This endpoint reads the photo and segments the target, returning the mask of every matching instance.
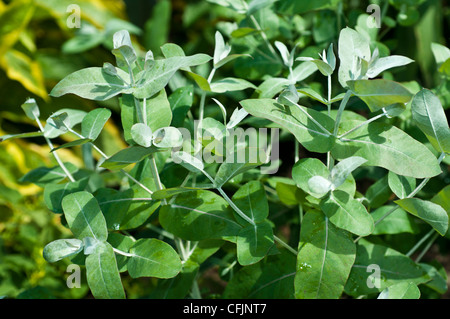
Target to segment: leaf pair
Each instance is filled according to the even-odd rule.
[[[181,146],[183,141],[183,137],[179,130],[174,127],[164,127],[157,130],[154,133],[149,126],[142,123],[137,123],[132,126],[131,131],[131,135],[134,141],[139,145],[147,148],[153,145],[159,148],[175,148]]]

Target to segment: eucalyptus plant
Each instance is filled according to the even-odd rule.
[[[122,276],[158,278],[155,298],[202,298],[196,278],[202,265],[221,252],[231,258],[224,271],[232,274],[222,298],[339,298],[344,294],[352,297],[373,296],[380,298],[416,298],[420,296],[419,285],[432,286],[442,279],[435,267],[410,259],[420,243],[405,255],[383,242],[380,236],[400,232],[419,223],[430,230],[428,236],[448,236],[449,187],[445,188],[430,201],[416,196],[430,180],[443,172],[442,162],[450,150],[450,131],[440,99],[426,87],[415,90],[398,82],[378,77],[385,71],[413,63],[409,57],[394,55],[382,56],[363,32],[347,27],[340,31],[338,43],[331,43],[315,57],[297,56],[297,49],[279,41],[270,42],[254,15],[275,1],[251,1],[249,5],[241,1],[213,1],[243,14],[253,26],[233,31],[253,35],[262,45],[265,57],[286,71],[287,77],[269,76],[257,87],[250,78],[230,77],[215,79],[217,70],[231,62],[253,59],[251,52],[234,53],[220,31],[216,32],[213,56],[205,54],[186,55],[180,46],[169,42],[161,47],[162,58],[149,51],[142,55],[134,47],[127,30],[116,32],[113,37],[115,65],[110,63],[77,71],[67,76],[52,89],[51,96],[57,98],[69,93],[96,102],[119,97],[120,118],[127,147],[114,154],[106,154],[95,143],[113,112],[107,108],[97,108],[89,112],[63,108],[41,124],[39,107],[32,98],[21,105],[28,117],[38,124],[40,131],[2,138],[43,136],[59,166],[38,168],[29,172],[20,180],[43,186],[45,203],[52,212],[59,215],[74,237],[49,242],[42,252],[48,263],[67,258],[85,267],[90,290],[95,298],[126,298]],[[252,123],[280,130],[295,140],[297,153],[290,177],[284,177],[261,173],[264,165],[270,164],[270,147],[254,148],[244,139],[225,147],[232,130]],[[279,236],[273,219],[274,201],[296,209],[300,238],[290,242]],[[58,150],[82,145],[91,147],[99,158],[89,170],[60,160]],[[371,167],[385,169],[387,176],[362,193],[355,178],[355,171]],[[389,121],[410,112],[414,124],[426,137],[429,143],[422,143]],[[303,81],[317,70],[328,84],[326,97],[304,85]],[[245,90],[254,92],[252,97],[239,100],[239,107],[222,104],[221,94]],[[204,115],[209,99],[222,111],[223,122]],[[119,188],[112,188],[96,181],[111,172],[122,181]],[[170,84],[180,73],[196,84],[170,89]],[[364,116],[347,108],[352,99],[359,99],[366,107]],[[77,137],[71,142],[55,147],[52,140],[64,133]],[[132,234],[135,229],[147,229],[154,235],[135,238]],[[303,98],[322,106],[322,110],[301,105]],[[218,157],[219,162],[209,162],[204,159],[205,150]],[[312,156],[300,158],[298,150],[301,145]],[[190,110],[198,101],[198,119]],[[244,161],[237,161],[235,155],[244,151]],[[371,273],[371,267],[378,267],[379,279]],[[84,162],[93,163],[92,153],[88,153]],[[201,74],[199,66],[208,69],[210,75]],[[380,199],[387,189],[389,198]],[[332,83],[340,83],[340,88],[332,88]],[[230,117],[226,111],[232,107],[234,111]]]

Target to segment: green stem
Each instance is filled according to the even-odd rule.
[[[336,118],[335,123],[335,125],[333,133],[334,136],[337,136],[338,131],[340,122],[342,117],[342,115],[349,100],[352,94],[350,90],[348,90],[345,94],[342,101],[341,101]]]
[[[151,155],[150,158],[150,166],[153,177],[154,178],[157,190],[161,190],[164,188],[161,182],[155,159],[153,155]],[[166,205],[167,203],[166,199],[163,199],[162,201],[163,205]]]
[[[439,234],[436,232],[427,244],[419,255],[414,262],[419,263],[428,250],[429,250],[436,239],[438,238]]]
[[[67,177],[71,182],[75,182],[75,180],[71,173],[67,169],[62,161],[56,151],[53,151],[54,147],[50,139],[46,137],[43,135],[46,142],[50,148],[54,157],[58,164],[64,172]],[[44,133],[44,129],[38,118],[35,118],[41,132]]]
[[[265,33],[262,29],[255,17],[252,15],[250,15],[250,18],[258,31],[260,31],[260,34],[267,46],[271,53],[276,59],[280,64],[281,62],[280,57],[279,57],[274,48],[268,39],[266,34]]]
[[[286,243],[278,237],[275,234],[274,236],[274,240],[278,243],[283,247],[285,248],[296,256],[297,256],[298,252],[293,248]]]
[[[415,196],[428,182],[431,178],[426,178],[407,196],[405,197],[407,198],[411,198]],[[374,223],[375,226],[387,217],[401,207],[397,205],[387,212],[380,218]],[[438,159],[438,163],[440,164],[444,158],[445,156],[445,152],[441,153]],[[356,238],[354,242],[356,242],[363,237],[361,237],[361,236],[357,238]]]
[[[435,231],[436,230],[432,229],[418,241],[406,254],[406,256],[410,257],[413,254]]]

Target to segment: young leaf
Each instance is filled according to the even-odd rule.
[[[348,27],[340,31],[338,46],[338,52],[340,63],[338,74],[339,83],[345,88],[347,87],[347,81],[352,80],[356,80],[358,77],[366,75],[356,68],[358,59],[362,59],[369,62],[371,56],[369,39],[368,39],[361,34]]]
[[[120,77],[109,75],[103,68],[97,67],[91,67],[77,71],[67,76],[56,85],[51,92],[50,95],[54,97],[59,97],[66,94],[74,94],[86,99],[100,101],[104,101],[120,94],[129,92],[129,85],[122,80],[123,79],[127,78],[128,74],[120,69],[116,69]]]
[[[94,141],[98,138],[105,124],[111,116],[111,110],[104,108],[98,108],[89,112],[83,119],[81,123],[81,134],[86,138],[90,139]]]
[[[226,44],[222,35],[219,31],[216,31],[215,36],[215,45],[213,61],[214,65],[217,65],[219,62],[227,57],[231,50],[231,46],[230,46]]]
[[[129,250],[131,256],[127,263],[127,268],[129,273],[132,278],[145,277],[168,278],[174,277],[181,271],[181,261],[176,251],[168,244],[162,241],[153,238],[151,239],[144,238],[136,241]]]
[[[431,90],[423,89],[414,96],[411,104],[412,118],[428,139],[434,148],[439,152],[445,152],[450,153],[450,128],[443,108],[439,98],[430,91]]]
[[[311,177],[308,181],[308,187],[310,191],[312,196],[320,198],[324,196],[326,194],[331,190],[333,186],[331,181],[328,179],[318,175]]]
[[[241,109],[237,108],[233,111],[233,112],[228,123],[226,124],[226,128],[229,129],[231,129],[238,125],[248,114],[246,110],[242,108]]]
[[[177,128],[173,127],[164,127],[155,131],[152,136],[153,136],[153,142],[156,147],[161,148],[176,148],[182,145],[183,141],[183,137],[181,133]]]
[[[40,113],[40,111],[35,99],[31,98],[28,98],[21,106],[28,118],[32,119],[30,120],[35,120],[39,119]]]
[[[126,30],[122,30],[115,33],[113,37],[113,44],[114,48],[112,52],[116,57],[117,64],[119,68],[126,67],[131,67],[133,63],[137,61],[137,55],[131,41],[129,32]]]
[[[356,156],[352,156],[341,161],[336,165],[332,168],[330,175],[330,180],[333,185],[333,190],[337,188],[342,185],[351,173],[357,168],[367,162],[367,160],[361,157]]]
[[[199,172],[204,173],[204,166],[203,162],[199,159],[186,152],[177,152],[172,154],[172,159],[173,157],[174,162],[181,165],[187,169],[192,172],[197,173]]]
[[[366,74],[370,78],[374,78],[376,77],[384,71],[392,68],[397,67],[403,66],[411,63],[415,61],[407,57],[395,55],[392,56],[382,57],[377,59],[374,63],[370,65],[368,70]]]
[[[279,41],[275,41],[275,45],[279,51],[283,60],[284,64],[288,67],[292,67],[293,63],[292,59],[291,59],[289,51],[284,43],[283,43]]]
[[[321,177],[328,182],[329,186],[325,193],[329,191],[331,184],[328,180],[329,172],[327,168],[319,159],[315,158],[306,158],[298,161],[294,166],[292,170],[292,177],[298,187],[307,193],[315,197],[320,197],[325,194],[321,191],[317,193],[310,188],[310,179],[316,176],[320,176]]]
[[[66,113],[70,120],[64,124],[71,128],[76,125],[82,122],[83,118],[85,117],[87,113],[85,111],[73,109],[66,109],[64,108],[54,113],[48,118],[46,123],[44,127],[44,136],[48,138],[55,138],[66,132],[67,128],[58,129],[56,124],[53,119],[57,116],[61,114]]]
[[[96,200],[93,195],[85,191],[81,191],[67,195],[63,198],[62,205],[65,217],[70,228],[73,233],[78,239],[82,239],[86,237],[91,237],[101,241],[106,241],[108,233],[105,219]]]
[[[379,166],[390,170],[399,175],[421,178],[432,177],[441,173],[441,169],[436,158],[428,148],[398,128],[387,124],[372,122],[336,141],[331,153],[335,159],[344,159],[351,156],[358,156],[367,159],[366,165],[371,166]],[[344,132],[348,131],[356,125],[360,121],[346,121],[341,123],[340,130]]]
[[[51,263],[58,261],[62,259],[76,254],[80,252],[83,248],[83,242],[78,239],[60,239],[53,241],[45,246],[43,250],[43,256],[45,260]]]
[[[295,59],[297,60],[295,61],[305,61],[310,62],[315,64],[319,70],[324,76],[328,76],[332,74],[334,70],[333,69],[328,63],[322,60],[318,59],[311,58],[307,57],[299,57]]]
[[[341,228],[359,236],[366,236],[371,234],[374,229],[374,222],[371,215],[367,211],[363,204],[357,200],[352,198],[346,193],[340,190],[336,190],[332,192],[325,198],[321,201],[320,206],[322,210],[332,223],[339,228]]]
[[[347,84],[349,88],[353,91],[355,95],[365,102],[371,111],[374,112],[393,104],[401,103],[405,104],[411,100],[412,96],[411,92],[397,82],[383,79],[377,79],[373,80],[362,80],[348,81]]]
[[[355,245],[349,233],[335,227],[323,213],[315,210],[310,210],[305,215],[302,222],[302,227],[300,235],[299,252],[297,258],[297,263],[295,279],[295,297],[301,299],[338,299],[341,295],[355,259],[356,251]]]
[[[94,252],[86,257],[86,275],[88,284],[94,297],[98,299],[125,299],[125,293],[122,284],[114,252],[112,246],[105,242],[97,246]]]
[[[334,126],[334,121],[326,115],[311,109],[296,106],[282,105],[271,99],[249,99],[240,102],[246,111],[254,116],[268,119],[280,125],[292,133],[296,138],[307,150],[320,153],[329,151],[332,147],[335,141],[334,137],[325,132],[303,112],[307,113],[327,130],[332,130]],[[305,111],[300,111],[300,108]]]
[[[135,123],[131,128],[131,135],[134,141],[139,145],[147,148],[151,146],[152,145],[152,141],[153,135],[151,128],[149,126],[142,123]]]
[[[228,204],[222,197],[210,191],[204,190],[199,190],[180,194],[170,204],[162,207],[159,213],[160,222],[164,229],[178,237],[188,240],[195,241],[206,239],[223,239],[235,241],[235,237],[242,227],[235,221],[232,213],[227,208]]]
[[[432,202],[416,198],[406,198],[399,200],[395,201],[398,205],[408,212],[417,217],[423,220],[433,227],[437,232],[444,236],[448,229],[449,223],[449,217],[446,211],[439,205]]]

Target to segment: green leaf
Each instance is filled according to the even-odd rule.
[[[11,139],[21,138],[38,137],[43,136],[43,132],[39,131],[40,132],[36,132],[22,133],[18,134],[6,135],[0,136],[0,142]]]
[[[377,223],[373,232],[372,231],[372,235],[395,234],[406,233],[410,233],[414,234],[419,232],[419,228],[413,216],[402,209],[401,208],[397,208],[394,213],[390,214]],[[386,214],[397,206],[393,205],[386,205],[378,208],[371,213],[372,218],[376,222],[382,218]]]
[[[62,205],[65,217],[70,228],[73,233],[78,239],[82,239],[86,237],[91,237],[101,241],[106,241],[108,234],[106,222],[98,203],[92,194],[85,191],[81,191],[67,195],[63,198]]]
[[[190,171],[196,173],[204,173],[204,166],[203,162],[199,159],[186,152],[177,152],[172,154],[172,158],[174,162],[181,165]]]
[[[330,150],[334,144],[335,140],[333,136],[324,132],[307,116],[297,106],[288,106],[282,105],[271,99],[249,99],[240,102],[246,111],[254,116],[268,119],[280,125],[292,133],[301,144],[309,151],[322,153]],[[326,129],[329,131],[333,129],[334,125],[334,121],[326,115],[308,108],[308,109],[299,106]]]
[[[44,136],[48,138],[55,138],[66,132],[68,128],[61,129],[57,129],[53,119],[56,116],[66,113],[69,120],[66,124],[69,128],[73,128],[76,125],[82,122],[83,118],[85,117],[87,113],[85,111],[73,109],[68,109],[64,108],[54,113],[48,118],[44,128]]]
[[[91,100],[102,101],[107,100],[119,94],[129,92],[129,85],[122,80],[127,78],[128,74],[120,69],[116,69],[120,77],[113,76],[105,72],[104,68],[98,67],[91,67],[77,71],[67,76],[56,85],[51,92],[50,95],[54,97],[60,97],[66,94],[74,94],[83,98]]]
[[[119,170],[131,164],[140,162],[141,161],[150,155],[158,152],[158,148],[154,147],[154,146],[147,148],[139,146],[131,146],[127,148],[122,150],[121,150],[103,162],[100,166],[112,170]]]
[[[111,110],[104,108],[98,108],[89,112],[83,119],[81,123],[81,133],[84,137],[92,140],[96,140],[100,134],[104,126],[110,117],[111,115]]]
[[[228,77],[213,82],[210,86],[211,87],[211,91],[217,93],[223,93],[231,91],[237,91],[244,90],[249,88],[256,89],[256,86],[248,81],[242,79],[230,77]]]
[[[238,234],[236,242],[237,248],[237,256],[239,264],[244,266],[256,263],[266,256],[274,244],[273,233],[271,224],[267,221],[263,221],[253,225],[249,225],[241,229]]]
[[[297,258],[297,263],[295,279],[295,297],[299,299],[338,299],[341,295],[355,259],[356,248],[349,233],[335,227],[323,213],[313,210],[309,210],[305,215],[302,222],[302,227],[300,235],[299,252]]]
[[[198,187],[175,187],[173,188],[167,188],[160,190],[155,191],[152,195],[152,198],[156,200],[166,199],[185,192],[190,192],[196,190],[198,190]],[[211,185],[211,188],[213,188],[213,185]]]
[[[153,134],[151,129],[149,126],[142,123],[135,123],[131,128],[131,135],[134,141],[135,142],[139,145],[146,148],[151,146],[152,144],[152,136]]]
[[[122,284],[114,252],[110,244],[105,242],[98,245],[93,253],[86,257],[86,275],[88,284],[94,297],[98,299],[125,299],[125,293]]]
[[[347,179],[350,174],[357,168],[367,162],[367,160],[361,157],[353,156],[342,160],[337,164],[333,168],[330,173],[330,180],[333,185],[333,190],[337,188],[343,184]]]
[[[129,32],[126,30],[120,30],[115,33],[113,37],[113,44],[114,48],[111,52],[116,56],[117,66],[121,68],[126,67],[131,67],[133,63],[137,61],[137,55],[131,41]]]
[[[60,149],[83,145],[89,143],[93,141],[92,139],[88,138],[81,138],[83,139],[78,139],[71,142],[66,143],[58,147],[52,149],[51,152],[54,152]]]
[[[60,239],[53,241],[45,246],[43,250],[43,256],[45,260],[51,263],[58,261],[62,259],[76,254],[80,252],[83,248],[83,242],[78,239]]]
[[[359,236],[366,236],[371,234],[374,229],[374,222],[372,216],[367,211],[363,204],[357,200],[351,197],[343,191],[335,190],[320,202],[320,206],[322,210],[329,219],[336,227],[341,228]]]
[[[403,282],[397,283],[386,288],[381,292],[377,299],[420,299],[420,290],[416,284],[409,282],[405,281]]]
[[[192,107],[194,94],[193,93],[194,89],[193,86],[185,86],[187,87],[182,87],[175,90],[168,98],[173,115],[171,126],[177,127],[181,127],[183,124],[187,114],[190,108]]]
[[[439,152],[443,152],[450,153],[450,130],[445,113],[439,98],[430,91],[426,89],[422,89],[413,98],[411,106],[412,117],[414,121],[426,136],[434,148]]]
[[[332,156],[336,159],[344,159],[351,156],[359,156],[368,160],[364,165],[371,166],[378,166],[390,170],[399,175],[421,178],[432,177],[442,173],[437,159],[427,147],[411,137],[397,127],[382,123],[370,123],[349,134],[344,137],[337,140],[331,152]],[[340,132],[346,132],[358,125],[358,121],[347,121],[341,123]]]
[[[356,31],[348,27],[346,27],[340,31],[338,47],[338,54],[340,61],[340,66],[338,72],[339,83],[345,88],[347,87],[347,81],[356,79],[360,76],[365,76],[356,67],[358,59],[362,59],[369,62],[371,56],[369,39],[368,39]]]
[[[134,243],[135,243],[135,239],[130,236],[126,236],[119,233],[111,232],[113,233],[109,233],[107,241],[114,248],[126,253],[129,253],[129,250]],[[119,272],[123,272],[127,271],[127,265],[128,257],[124,256],[125,255],[116,254],[116,259],[118,267]]]
[[[30,120],[35,120],[39,119],[40,113],[40,111],[35,99],[31,98],[28,98],[21,106],[28,118],[32,119]]]
[[[43,197],[44,195],[44,201],[48,208],[53,212],[57,214],[61,214],[64,213],[62,207],[62,201],[65,196],[69,194],[85,190],[89,182],[89,178],[84,178],[77,181],[60,184],[49,184],[45,185],[44,192]]]
[[[231,50],[231,46],[227,45],[222,35],[219,31],[216,31],[215,36],[215,42],[214,55],[213,62],[216,66],[219,62],[227,57]]]
[[[296,162],[292,170],[292,177],[298,187],[307,193],[315,197],[320,197],[324,194],[320,192],[318,194],[310,188],[309,180],[315,176],[320,176],[326,180],[328,180],[329,172],[327,168],[319,159],[315,158],[306,158],[300,160]]]
[[[358,241],[356,259],[345,287],[345,292],[351,296],[355,297],[380,292],[391,285],[402,282],[407,281],[417,284],[427,282],[430,278],[421,267],[408,257],[393,249],[385,246],[371,243],[363,239]]]
[[[374,78],[376,77],[383,72],[389,69],[406,65],[411,63],[415,61],[405,56],[393,55],[392,56],[382,57],[378,59],[373,63],[369,66],[369,68],[367,72],[367,76],[370,78]]]
[[[223,298],[228,299],[290,299],[294,298],[295,256],[291,253],[280,251],[280,253],[272,256],[267,256],[267,262],[261,262],[240,268],[239,271],[235,272],[226,286],[224,291]]]
[[[406,198],[408,195],[412,193],[416,186],[416,182],[415,178],[398,175],[390,171],[388,174],[388,183],[390,188],[395,195],[400,199]]]
[[[180,194],[169,204],[162,207],[159,213],[160,222],[164,229],[178,237],[188,240],[195,241],[206,239],[224,239],[234,241],[241,227],[234,219],[233,214],[227,209],[228,205],[226,201],[218,195],[210,191],[204,190],[196,190],[198,191],[184,193]]]
[[[181,261],[176,251],[168,244],[162,241],[155,239],[150,239],[144,238],[136,241],[130,249],[129,252],[131,255],[127,263],[127,268],[129,273],[132,278],[145,277],[168,278],[174,277],[181,271]]]
[[[153,133],[153,142],[156,147],[161,148],[176,148],[181,146],[183,142],[183,137],[181,133],[177,128],[173,127],[164,127],[157,130]]]
[[[133,90],[133,94],[135,97],[140,99],[149,98],[163,89],[175,73],[179,69],[203,64],[211,60],[210,56],[203,54],[196,54],[196,55],[185,57],[175,57],[159,60],[155,60],[155,63],[151,69],[143,71],[143,74],[141,74],[137,83],[137,87]]]
[[[112,189],[100,189],[94,194],[104,215],[107,224],[107,228],[114,231],[123,230],[134,229],[144,224],[160,205],[159,201],[149,199],[150,195],[138,185],[134,185],[127,190],[119,191]]]
[[[299,57],[295,59],[297,60],[295,61],[305,61],[310,62],[315,64],[320,72],[325,76],[330,76],[333,72],[334,71],[332,67],[326,62],[322,60],[308,57]]]
[[[32,170],[19,179],[19,182],[24,183],[33,183],[40,186],[47,184],[53,183],[57,183],[67,178],[66,174],[60,166],[55,166],[50,168],[48,167],[40,167]],[[77,167],[71,163],[64,163],[64,164],[68,171],[72,174],[78,171],[78,167]]]
[[[443,236],[447,232],[449,223],[449,217],[446,211],[439,205],[432,202],[416,198],[405,198],[400,200],[395,201],[398,205],[411,214],[423,220],[429,224],[439,233]]]
[[[330,180],[321,176],[312,176],[308,181],[308,186],[311,193],[314,197],[321,198],[331,190],[333,186]]]
[[[400,103],[404,104],[409,102],[413,96],[412,93],[403,86],[397,82],[383,79],[377,79],[373,80],[362,80],[348,81],[347,83],[351,91],[362,100],[366,103],[370,110],[374,112],[391,105]]]
[[[233,195],[232,200],[236,206],[252,220],[256,223],[262,222],[268,217],[269,211],[269,206],[268,201],[265,190],[263,186],[260,181],[250,181],[239,188],[239,190]],[[235,213],[235,217],[238,222],[245,226],[249,223],[245,221]]]

